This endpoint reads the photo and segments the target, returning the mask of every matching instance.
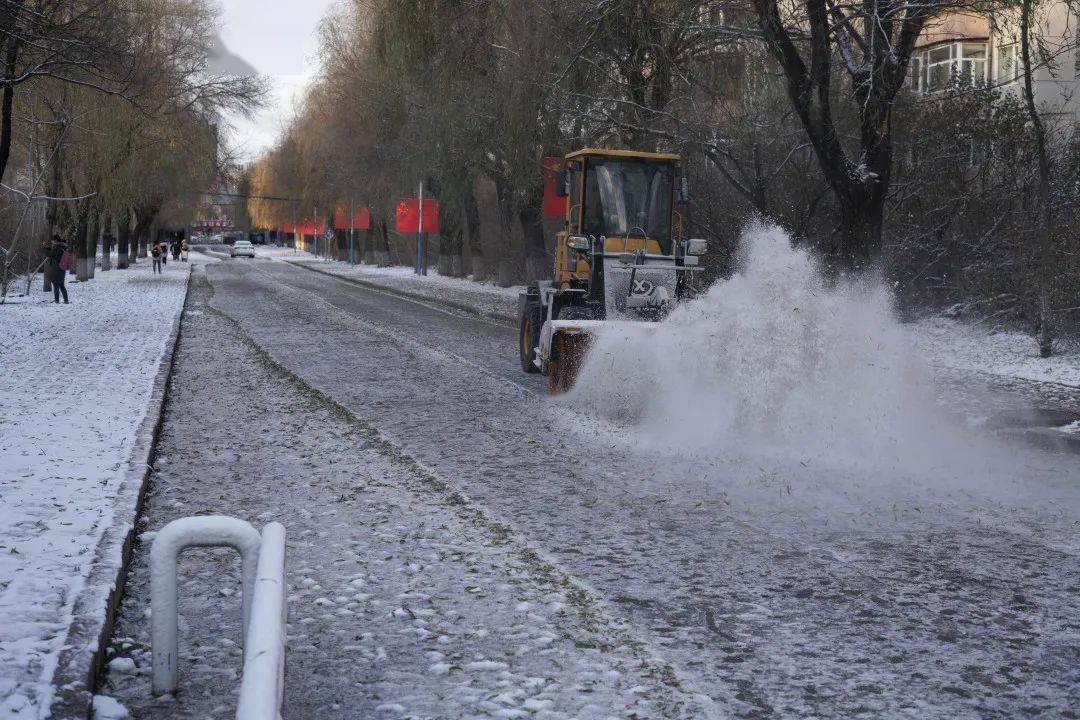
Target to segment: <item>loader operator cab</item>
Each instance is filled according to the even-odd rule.
[[[571,386],[592,334],[605,324],[659,320],[689,293],[691,276],[705,247],[705,241],[683,239],[683,220],[676,207],[687,201],[686,183],[679,171],[681,157],[674,154],[586,148],[566,155],[555,186],[556,193],[567,200],[564,228],[556,235],[553,280],[533,283],[519,297],[519,347],[522,370],[547,374],[551,392],[560,392]]]
[[[629,237],[648,238],[655,241],[661,254],[671,255],[671,202],[674,168],[669,164],[632,159],[589,157],[582,163],[572,163],[570,186],[574,188],[577,173],[585,172],[584,192],[581,200],[581,233],[597,237]]]

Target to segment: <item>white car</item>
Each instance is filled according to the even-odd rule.
[[[250,258],[255,258],[255,250],[253,245],[247,240],[237,240],[232,246],[230,252],[230,257],[236,258],[234,257],[246,256]]]

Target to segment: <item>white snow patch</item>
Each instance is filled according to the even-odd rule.
[[[1039,382],[1050,382],[1080,388],[1080,348],[1057,344],[1055,354],[1048,358],[1040,357],[1035,339],[1031,335],[1016,331],[975,326],[951,318],[931,317],[913,324],[911,330],[914,342],[927,361],[938,366],[962,370],[969,370]]]
[[[128,710],[112,697],[101,695],[94,695],[92,703],[93,713],[95,720],[122,720],[129,717]]]
[[[387,703],[376,706],[375,711],[401,713],[405,712],[405,708],[403,705],[396,703]]]
[[[137,670],[134,660],[128,657],[116,657],[108,663],[108,671],[121,674],[135,674]]]
[[[469,662],[466,666],[466,668],[473,671],[490,672],[500,671],[508,669],[508,664],[504,662],[485,660]]]
[[[172,327],[183,306],[190,263],[169,263],[163,275],[152,275],[148,260],[126,270],[97,271],[96,278],[87,282],[67,282],[71,305],[56,304],[38,288],[28,302],[0,306],[0,496],[0,640],[0,707],[13,717],[12,703],[29,702],[34,716],[47,716],[53,693],[53,675],[73,617],[74,606],[96,561],[95,552],[107,528],[134,520],[134,489],[122,487],[137,432],[149,407],[154,381],[164,360]],[[104,599],[109,587],[94,588]],[[108,557],[106,563],[119,563],[119,557]]]

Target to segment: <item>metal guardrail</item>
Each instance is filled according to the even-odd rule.
[[[285,529],[280,523],[270,522],[260,534],[249,522],[226,516],[197,516],[174,520],[157,533],[151,548],[151,608],[153,668],[152,689],[155,695],[175,693],[178,685],[178,652],[177,571],[179,555],[188,547],[232,547],[240,553],[242,561],[243,644],[244,665],[237,720],[276,720],[280,719],[284,694],[285,632],[287,615],[285,569]]]
[[[254,589],[244,646],[244,667],[236,720],[276,720],[281,717],[284,694],[285,649],[287,612],[285,570],[285,529],[280,523],[270,522],[263,530]]]

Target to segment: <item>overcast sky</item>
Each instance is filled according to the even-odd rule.
[[[248,62],[261,74],[269,77],[274,87],[269,105],[253,121],[233,120],[233,144],[239,148],[247,159],[253,159],[272,146],[281,129],[291,116],[292,110],[317,68],[317,25],[335,0],[218,0],[222,10],[221,37],[227,50]]]

